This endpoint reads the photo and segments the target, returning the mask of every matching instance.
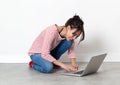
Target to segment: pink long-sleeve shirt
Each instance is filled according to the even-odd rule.
[[[56,60],[50,53],[50,51],[54,49],[60,42],[62,40],[66,38],[63,38],[60,36],[56,26],[54,25],[48,27],[44,30],[43,30],[35,40],[32,45],[30,49],[29,50],[28,55],[29,53],[29,56],[35,53],[40,53],[44,59],[49,61],[52,62]],[[74,47],[75,43],[74,41],[72,45],[68,50],[68,57],[71,58],[75,58],[75,51]]]

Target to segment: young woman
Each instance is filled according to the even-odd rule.
[[[34,69],[40,72],[45,73],[51,73],[54,68],[54,67],[58,66],[66,70],[67,71],[73,71],[78,70],[78,66],[76,62],[75,52],[74,45],[75,47],[75,43],[74,41],[77,37],[81,35],[81,39],[80,41],[84,40],[85,32],[84,34],[84,29],[83,25],[84,23],[78,15],[74,15],[72,18],[68,19],[64,26],[59,26],[56,24],[48,27],[40,33],[40,35],[36,38],[31,47],[28,53],[31,59],[30,63],[29,61],[29,66]],[[63,53],[67,51],[68,49],[68,56],[71,60],[71,65],[68,65],[63,63],[59,61],[59,59]]]

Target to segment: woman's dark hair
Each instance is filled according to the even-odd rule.
[[[70,26],[72,30],[73,29],[77,29],[77,31],[81,31],[82,36],[79,42],[84,40],[85,37],[84,26],[83,27],[84,23],[81,18],[77,15],[74,15],[72,18],[68,19],[69,20],[65,23],[65,27]]]

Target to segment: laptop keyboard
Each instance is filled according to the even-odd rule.
[[[73,74],[83,74],[81,73],[85,70],[81,70],[81,71],[76,72]]]

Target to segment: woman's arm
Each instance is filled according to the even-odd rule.
[[[54,63],[53,64],[57,65],[66,70],[67,71],[76,71],[76,69],[72,66],[67,65],[57,60],[56,60],[52,62]]]
[[[78,70],[78,66],[76,62],[76,58],[71,58],[71,62],[73,67],[77,70]]]

